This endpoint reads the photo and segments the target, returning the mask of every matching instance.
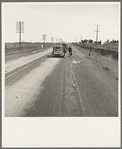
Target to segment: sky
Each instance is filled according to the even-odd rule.
[[[51,43],[51,37],[54,37],[55,42],[57,37],[57,39],[62,38],[66,42],[79,42],[82,38],[82,40],[86,39],[96,41],[96,36],[97,24],[99,32],[98,33],[98,40],[104,42],[107,40],[119,40],[120,36],[120,2],[59,2],[42,2],[20,2],[15,2],[17,3],[11,2],[7,3],[3,2],[2,5],[2,39],[6,42],[19,42],[19,33],[16,33],[16,22],[19,21],[24,22],[24,33],[22,33],[21,40],[27,42],[42,42],[42,34],[46,34],[47,38],[46,41]]]

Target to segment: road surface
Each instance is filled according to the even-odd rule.
[[[50,116],[48,117],[57,116],[63,117],[70,116],[78,117],[113,116],[118,116],[118,80],[117,67],[115,70],[111,67],[119,65],[117,63],[101,56],[96,55],[93,52],[90,58],[88,55],[88,50],[78,48],[71,44],[73,51],[73,57],[69,57],[67,52],[67,57],[63,58],[59,57],[52,57],[51,54],[52,50],[51,48],[44,52],[38,53],[17,59],[7,61],[5,65],[5,116],[8,117],[43,117]]]

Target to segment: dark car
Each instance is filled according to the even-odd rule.
[[[63,46],[61,45],[63,44],[58,44],[60,45],[54,45],[53,48],[52,56],[63,56],[64,58],[65,54],[65,51]]]

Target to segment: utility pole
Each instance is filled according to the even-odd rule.
[[[98,26],[101,26],[99,25],[94,25],[97,26],[97,29],[95,32],[96,32],[96,49],[97,47],[98,36],[98,32],[101,32],[98,30]]]
[[[80,42],[82,42],[82,34],[80,37]]]
[[[61,43],[62,42],[62,38],[59,38],[59,42]]]
[[[77,43],[77,37],[74,37],[74,42]]]
[[[63,42],[63,39],[61,37],[61,42]]]
[[[55,38],[51,37],[51,41],[53,44],[53,39]]]
[[[44,44],[47,38],[46,34],[42,34],[42,39]]]
[[[21,51],[21,33],[24,33],[24,22],[17,21],[16,24],[16,33],[19,33],[19,41],[20,47],[19,45]]]

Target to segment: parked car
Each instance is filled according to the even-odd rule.
[[[61,56],[65,57],[66,51],[62,44],[57,44],[59,45],[54,45],[53,48],[52,54],[53,58],[55,56]]]

